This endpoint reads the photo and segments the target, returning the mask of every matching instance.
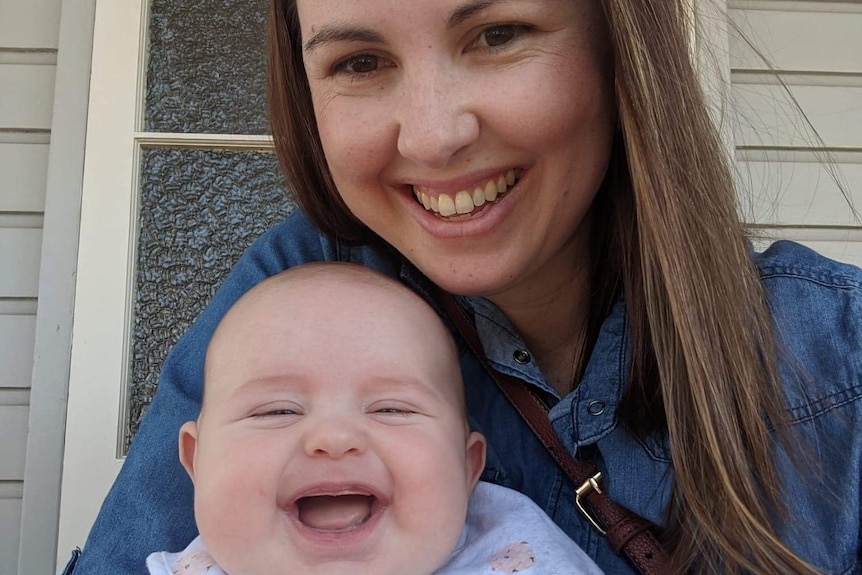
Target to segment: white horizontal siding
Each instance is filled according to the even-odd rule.
[[[19,493],[17,497],[6,497],[0,492],[0,575],[15,575],[17,571],[17,560],[20,537],[19,527],[21,520],[22,503],[21,494],[21,483],[8,485]],[[0,481],[0,490],[5,487]]]
[[[860,222],[848,207],[848,200],[858,211],[862,210],[862,155],[859,163],[839,162],[831,163],[818,163],[813,157],[808,161],[737,161],[738,183],[741,194],[741,204],[747,220],[769,225],[790,226],[831,226],[835,227],[858,226]],[[843,183],[844,191],[839,187],[838,182]],[[849,193],[849,198],[844,197],[844,193]]]
[[[22,481],[24,477],[24,463],[28,425],[29,407],[20,405],[0,405],[0,436],[5,439],[0,443],[0,482],[7,481]],[[4,393],[0,390],[0,401],[2,401]]]
[[[51,123],[55,72],[56,66],[45,65],[0,64],[0,99],[0,127],[8,129],[49,130]]]
[[[729,9],[728,14],[731,22],[756,43],[756,47],[778,70],[826,73],[862,73],[862,12],[862,8],[840,12],[835,11],[823,12],[800,9],[806,7],[816,10],[823,7],[809,2],[796,2],[796,10]],[[731,66],[736,69],[764,69],[764,64],[761,58],[746,41],[733,41],[730,45]],[[849,10],[853,8],[851,2],[844,6]],[[785,8],[793,8],[785,3]]]
[[[42,233],[41,229],[6,229],[0,228],[0,270],[9,270],[9,273],[0,273],[0,298],[7,297],[35,297],[38,292],[38,282],[41,241]]]
[[[765,232],[773,237],[797,240],[834,259],[862,265],[862,222],[851,206],[862,213],[862,0],[840,2],[773,0],[729,0],[730,35],[729,48],[731,66],[734,140],[737,148],[738,179],[744,216],[751,222],[772,227]],[[824,146],[831,154],[821,153]]]
[[[62,0],[0,0],[0,270],[0,365],[3,369],[0,379],[0,575],[28,575],[26,567],[19,573],[19,562],[30,395],[33,362],[43,213],[44,209],[61,6]],[[44,549],[45,555],[52,556],[54,549]],[[39,568],[38,573],[49,573]]]
[[[29,410],[27,404],[28,392],[19,390],[10,390],[0,387],[0,575],[16,575],[22,508],[23,485]],[[26,405],[3,405],[6,403],[22,404]]]
[[[35,315],[0,315],[0,365],[3,369],[0,373],[0,391],[4,388],[14,388],[21,389],[30,387],[30,382],[32,371],[33,355],[35,336]]]
[[[746,83],[736,80],[733,86],[733,101],[736,120],[734,133],[737,147],[775,147],[809,148],[821,146],[819,140],[828,148],[862,149],[862,87],[836,86],[790,85],[786,88],[773,84]],[[801,114],[789,95],[788,90],[805,115]],[[812,132],[806,124],[806,117],[816,132]]]
[[[0,405],[0,480],[0,575],[15,575],[17,571],[17,561],[22,504],[24,464],[29,409],[25,406],[10,406]],[[11,394],[0,389],[0,402],[8,401]]]
[[[44,201],[47,171],[49,144],[19,143],[0,143],[0,210],[18,212],[42,212],[44,208]]]
[[[0,44],[0,48],[27,48],[34,49],[57,48],[61,0],[0,0]]]

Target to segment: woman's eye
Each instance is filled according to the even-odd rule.
[[[476,42],[490,48],[496,48],[504,46],[519,38],[526,30],[526,26],[513,24],[511,25],[502,25],[494,26],[483,31]]]
[[[340,62],[335,67],[335,72],[346,73],[352,75],[365,75],[377,71],[381,66],[380,60],[377,56],[366,54],[354,56]]]

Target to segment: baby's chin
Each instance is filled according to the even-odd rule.
[[[308,563],[291,554],[286,554],[276,558],[250,562],[250,557],[247,553],[236,562],[227,557],[222,562],[213,556],[221,568],[229,575],[321,575],[432,575],[447,562],[449,555],[435,559],[420,553],[409,557],[389,557],[366,560],[357,560],[341,559]]]
[[[220,567],[229,575],[354,575],[431,575],[448,562],[457,543],[431,534],[417,534],[405,537],[387,535],[389,518],[385,509],[360,526],[358,536],[353,530],[340,534],[345,537],[343,546],[338,544],[339,534],[334,534],[332,540],[321,545],[319,539],[313,545],[297,534],[290,520],[290,528],[283,525],[256,532],[270,534],[281,531],[281,538],[270,537],[264,542],[262,537],[249,536],[253,529],[225,533],[222,529],[214,536],[201,524],[201,536],[209,552]],[[452,529],[460,535],[463,523]],[[231,520],[227,519],[220,525],[229,524]]]
[[[284,575],[293,575],[297,573],[313,575],[432,575],[447,562],[449,556],[435,559],[419,554],[408,557],[388,557],[381,561],[360,561],[340,560],[319,564],[302,566],[294,571],[284,572]]]

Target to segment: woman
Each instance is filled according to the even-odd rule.
[[[861,443],[853,429],[862,419],[862,273],[785,242],[754,256],[737,217],[732,180],[709,121],[689,59],[682,0],[498,0],[273,0],[270,54],[271,114],[276,150],[304,211],[267,233],[243,257],[211,304],[167,359],[158,392],[74,573],[139,573],[150,550],[181,548],[195,536],[190,489],[175,455],[176,428],[198,411],[204,350],[215,325],[233,301],[261,279],[306,260],[353,260],[398,277],[428,297],[439,288],[457,294],[474,321],[491,366],[525,381],[550,405],[550,420],[568,450],[599,465],[610,498],[660,526],[677,573],[862,573],[859,552]],[[635,573],[574,507],[575,490],[470,352],[461,350],[472,425],[489,438],[488,464],[482,477],[529,494],[608,573]]]

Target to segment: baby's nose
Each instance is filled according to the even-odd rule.
[[[306,454],[313,457],[326,456],[337,459],[349,455],[359,455],[365,451],[366,441],[364,432],[357,426],[341,421],[322,422],[307,433],[305,444]]]

